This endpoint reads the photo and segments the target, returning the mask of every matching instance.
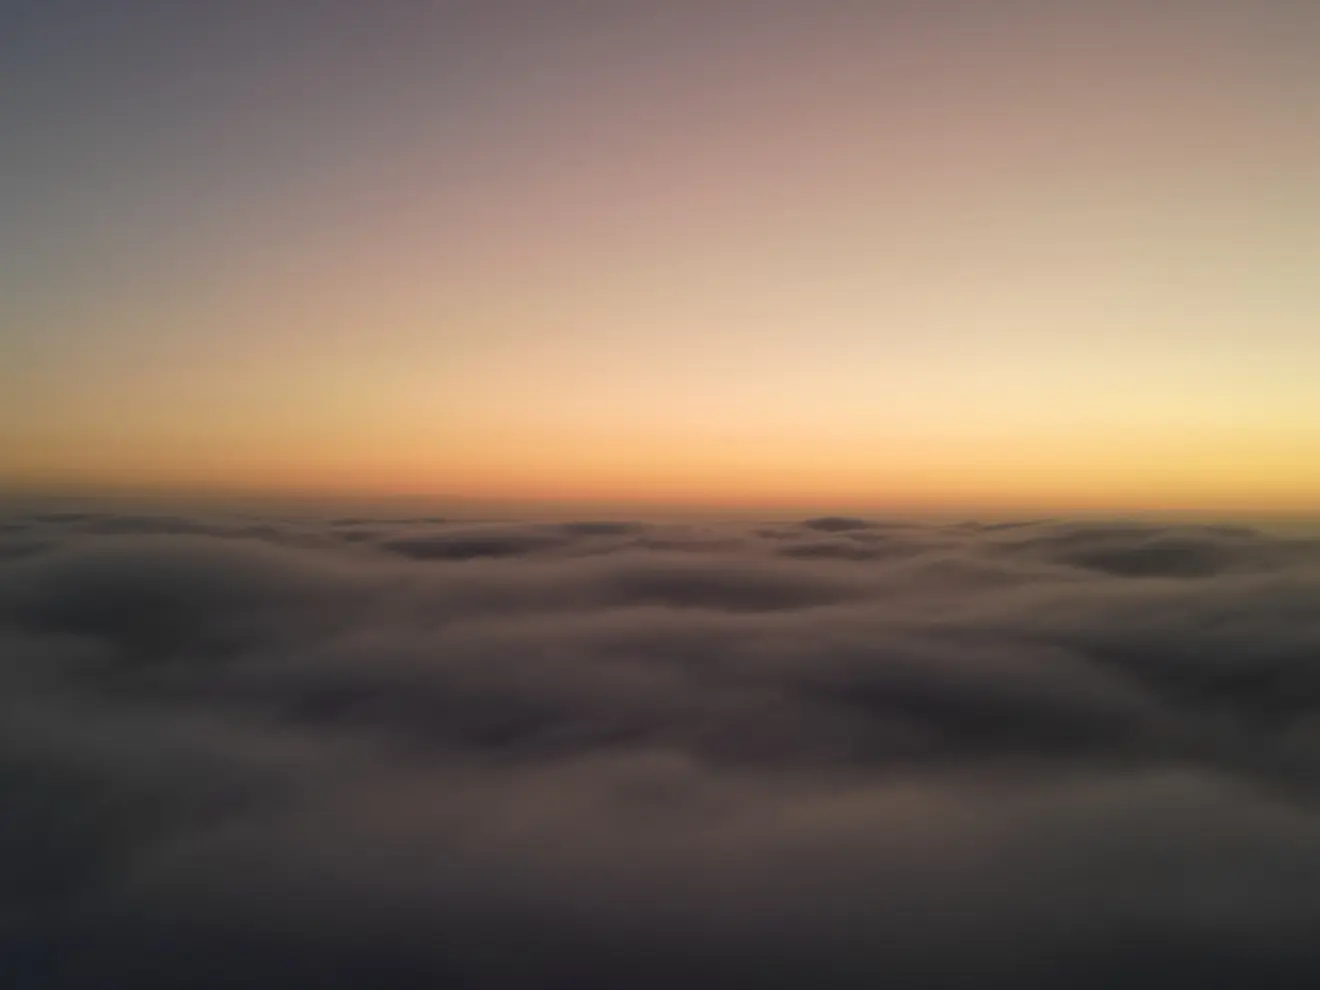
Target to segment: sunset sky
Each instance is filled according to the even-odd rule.
[[[411,495],[784,505],[1305,509],[1320,504],[1320,4],[1310,0],[976,0],[561,2],[0,0],[0,484],[11,489]]]

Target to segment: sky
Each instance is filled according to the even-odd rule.
[[[0,1],[0,486],[21,490],[245,492],[896,507],[1307,509],[1320,490],[1320,6],[1306,0],[802,2],[344,2]]]

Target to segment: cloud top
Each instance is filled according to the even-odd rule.
[[[760,524],[497,523],[381,518],[325,521],[47,513],[8,518],[0,539],[0,971],[9,985],[52,987],[800,987],[1313,986],[1320,972],[1313,934],[1320,922],[1320,546],[1243,528],[1036,521],[942,525],[830,518]]]

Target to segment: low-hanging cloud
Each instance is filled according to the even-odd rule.
[[[1311,987],[1320,973],[1320,545],[1242,528],[1061,522],[896,525],[833,516],[797,523],[467,523],[428,518],[243,519],[60,512],[7,519],[0,553],[0,978],[19,987],[822,987]]]

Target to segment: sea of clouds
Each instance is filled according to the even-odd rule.
[[[832,518],[758,523],[472,523],[429,518],[273,519],[13,511],[0,521],[0,985],[18,988],[492,988],[1171,988],[1320,986],[1320,541],[1230,526],[1044,521],[950,524]]]

